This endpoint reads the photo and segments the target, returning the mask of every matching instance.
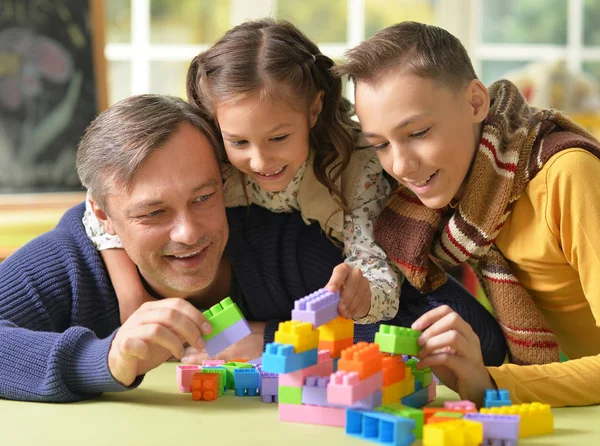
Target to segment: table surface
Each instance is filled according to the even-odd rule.
[[[279,422],[277,414],[277,405],[262,403],[258,397],[237,397],[229,393],[213,402],[197,402],[192,400],[190,394],[181,394],[176,390],[175,363],[166,363],[148,374],[140,387],[134,391],[106,394],[89,401],[67,404],[31,403],[0,400],[0,444],[13,446],[28,445],[72,445],[76,446],[99,445],[151,446],[156,445],[201,445],[210,440],[225,445],[290,445],[314,446],[326,444],[343,445],[376,444],[346,436],[343,428]],[[555,409],[555,434],[520,440],[519,445],[600,445],[600,406]],[[445,387],[438,387],[438,398],[431,406],[443,406],[444,401],[458,399],[457,395]]]

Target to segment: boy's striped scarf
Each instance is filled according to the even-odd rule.
[[[437,262],[441,260],[453,265],[468,263],[477,274],[491,303],[508,342],[510,360],[518,364],[542,364],[559,360],[558,347],[555,337],[531,297],[513,275],[506,260],[494,244],[495,239],[527,184],[553,155],[564,149],[576,147],[586,149],[600,158],[600,144],[587,132],[555,110],[540,110],[529,106],[514,84],[503,80],[495,83],[489,88],[491,107],[484,124],[482,135],[467,182],[464,195],[456,209],[429,209],[407,188],[401,186],[378,218],[375,229],[376,239],[413,285],[424,293],[434,289],[446,282],[446,275]]]

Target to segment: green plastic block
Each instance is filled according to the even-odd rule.
[[[302,405],[302,387],[283,386],[279,386],[278,391],[278,399],[279,403],[293,404]]]
[[[435,417],[442,417],[451,418],[462,419],[464,415],[464,414],[457,412],[449,412],[439,411],[434,414]]]
[[[384,405],[376,408],[375,410],[391,414],[399,417],[412,418],[415,422],[415,428],[413,432],[416,438],[421,439],[423,434],[424,414],[422,410],[417,409],[406,406],[399,403],[393,403],[395,404]]]
[[[234,389],[234,370],[241,368],[253,368],[252,364],[240,362],[229,362],[224,364],[220,365],[220,367],[224,367],[227,371],[226,378],[226,384],[228,389]]]
[[[227,376],[227,371],[225,368],[213,367],[203,367],[202,372],[203,373],[217,373],[219,376],[219,396],[222,396],[226,388]]]
[[[375,343],[378,344],[381,352],[397,354],[404,354],[413,356],[417,356],[420,350],[417,340],[421,333],[421,331],[416,331],[409,328],[392,326],[382,324],[375,336]]]
[[[213,329],[210,335],[203,335],[204,339],[207,340],[212,338],[240,320],[244,318],[237,305],[232,301],[230,297],[227,297],[219,303],[214,305],[210,309],[203,312],[204,316],[208,319]]]
[[[433,375],[430,369],[428,368],[424,369],[423,368],[424,375],[423,373],[423,377],[422,384],[423,382],[423,387],[426,387],[432,384],[433,380]]]

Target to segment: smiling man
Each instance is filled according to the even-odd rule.
[[[289,319],[294,300],[325,284],[341,257],[340,251],[322,234],[318,225],[305,225],[299,213],[277,214],[253,207],[225,209],[217,150],[220,143],[212,126],[183,100],[163,96],[143,95],[122,100],[97,117],[87,130],[78,150],[77,167],[82,184],[88,189],[92,210],[109,233],[118,234],[148,292],[156,299],[137,308],[122,322],[112,277],[85,231],[82,220],[85,208],[83,203],[68,211],[55,229],[35,239],[0,264],[0,398],[40,401],[77,401],[105,392],[130,390],[140,384],[144,374],[173,356],[181,359],[186,347],[202,352],[203,338],[212,328],[200,311],[230,295],[250,322],[254,332],[235,347],[231,355],[256,357],[261,354],[264,342],[271,341],[279,321]],[[365,337],[372,339],[376,327],[364,327]]]

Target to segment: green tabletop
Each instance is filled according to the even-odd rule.
[[[13,446],[21,445],[44,446],[64,445],[83,446],[93,445],[196,446],[207,445],[209,440],[214,445],[299,445],[303,446],[375,444],[346,436],[343,428],[287,423],[278,421],[276,404],[266,404],[256,397],[236,397],[230,393],[212,402],[196,402],[191,399],[191,394],[178,394],[175,375],[176,363],[167,363],[147,375],[143,383],[137,390],[116,394],[107,394],[90,401],[68,404],[29,403],[0,400],[0,445]],[[520,440],[519,445],[600,445],[600,405],[590,407],[555,409],[555,434]],[[432,406],[442,406],[444,401],[458,399],[456,394],[444,387],[438,387],[438,398]]]

